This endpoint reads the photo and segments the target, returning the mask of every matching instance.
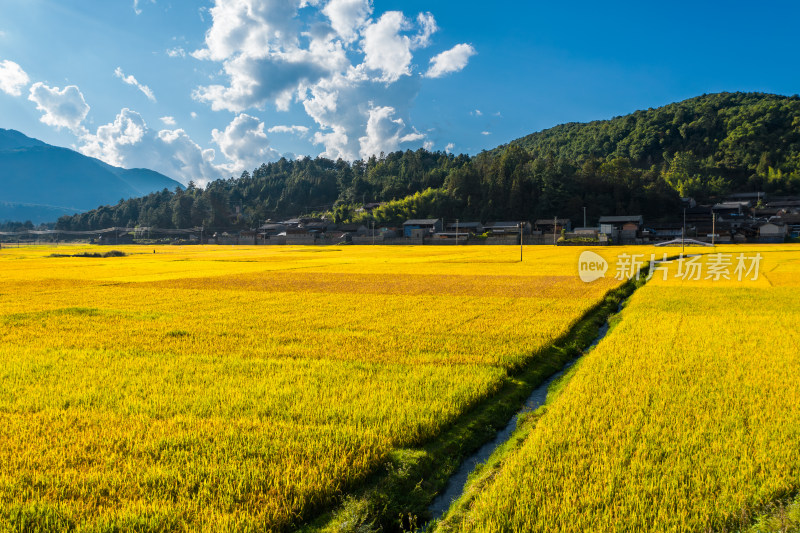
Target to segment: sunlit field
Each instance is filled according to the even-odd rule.
[[[673,262],[664,281],[662,271],[634,294],[614,330],[582,360],[574,375],[538,421],[521,447],[506,460],[497,476],[481,492],[456,529],[470,531],[735,531],[747,528],[754,518],[800,492],[800,259],[800,247],[787,245],[718,247],[713,253],[751,256],[760,252],[763,257],[759,279],[734,276],[695,280],[675,279],[679,265]]]
[[[0,249],[0,521],[13,524],[38,524],[47,529],[96,530],[113,527],[148,529],[287,530],[334,502],[377,468],[391,450],[428,442],[478,402],[499,390],[512,370],[531,361],[621,281],[609,277],[588,285],[577,279],[578,248],[527,247],[521,264],[517,247],[116,247],[128,256],[103,258],[50,256],[105,251],[98,247]]]

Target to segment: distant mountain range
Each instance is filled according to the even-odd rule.
[[[70,149],[53,146],[27,136],[17,131],[0,128],[0,220],[43,222],[53,222],[63,215],[71,215],[90,210],[102,205],[115,204],[121,199],[144,196],[152,192],[165,189],[184,188],[180,183],[160,173],[146,169],[125,169],[113,166]]]

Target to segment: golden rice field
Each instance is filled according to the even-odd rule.
[[[620,282],[609,277],[587,285],[576,277],[577,248],[529,247],[521,264],[515,247],[308,247],[118,247],[129,255],[115,258],[51,257],[53,253],[76,254],[96,247],[0,249],[0,523],[45,530],[287,530],[339,498],[377,468],[391,450],[428,442],[476,403],[502,388],[511,370],[531,360]],[[762,348],[751,364],[755,370],[771,354]],[[765,315],[762,320],[791,320],[795,315]]]
[[[616,328],[582,360],[569,381],[536,422],[523,444],[506,459],[495,478],[484,487],[456,527],[465,531],[600,531],[735,531],[747,528],[755,517],[769,510],[769,503],[795,497],[800,489],[800,246],[718,247],[717,252],[733,255],[762,253],[761,274],[756,281],[721,279],[675,280],[678,263],[673,263],[664,282],[662,271],[633,295]]]

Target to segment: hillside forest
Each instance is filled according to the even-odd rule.
[[[236,178],[213,181],[201,188],[192,183],[184,190],[164,190],[140,198],[122,199],[115,205],[103,206],[85,213],[60,218],[55,227],[64,230],[94,230],[113,226],[175,228],[245,229],[268,221],[307,215],[326,216],[338,223],[374,221],[379,224],[397,224],[408,218],[442,217],[465,220],[531,220],[560,216],[582,222],[584,206],[590,225],[603,215],[645,214],[648,220],[676,219],[680,213],[681,197],[692,197],[702,203],[729,193],[759,191],[780,195],[800,194],[800,98],[758,93],[722,93],[703,96],[607,120],[559,125],[473,156],[423,150],[390,153],[351,162],[317,157],[267,163]],[[359,208],[368,203],[382,203],[370,212]]]

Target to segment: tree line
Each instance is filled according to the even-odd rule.
[[[444,217],[465,220],[532,220],[557,216],[582,221],[584,206],[590,224],[603,215],[646,214],[649,220],[677,218],[681,197],[692,196],[702,203],[732,192],[763,191],[775,194],[800,194],[800,98],[754,93],[719,93],[603,121],[556,126],[471,157],[424,150],[394,152],[351,162],[321,158],[308,158],[267,163],[239,177],[215,181],[200,189],[191,183],[185,190],[161,191],[58,220],[57,229],[90,230],[113,226],[177,228],[245,229],[265,222],[303,215],[326,215],[337,222],[399,223],[408,218]],[[382,203],[377,209],[362,210],[363,204]]]

